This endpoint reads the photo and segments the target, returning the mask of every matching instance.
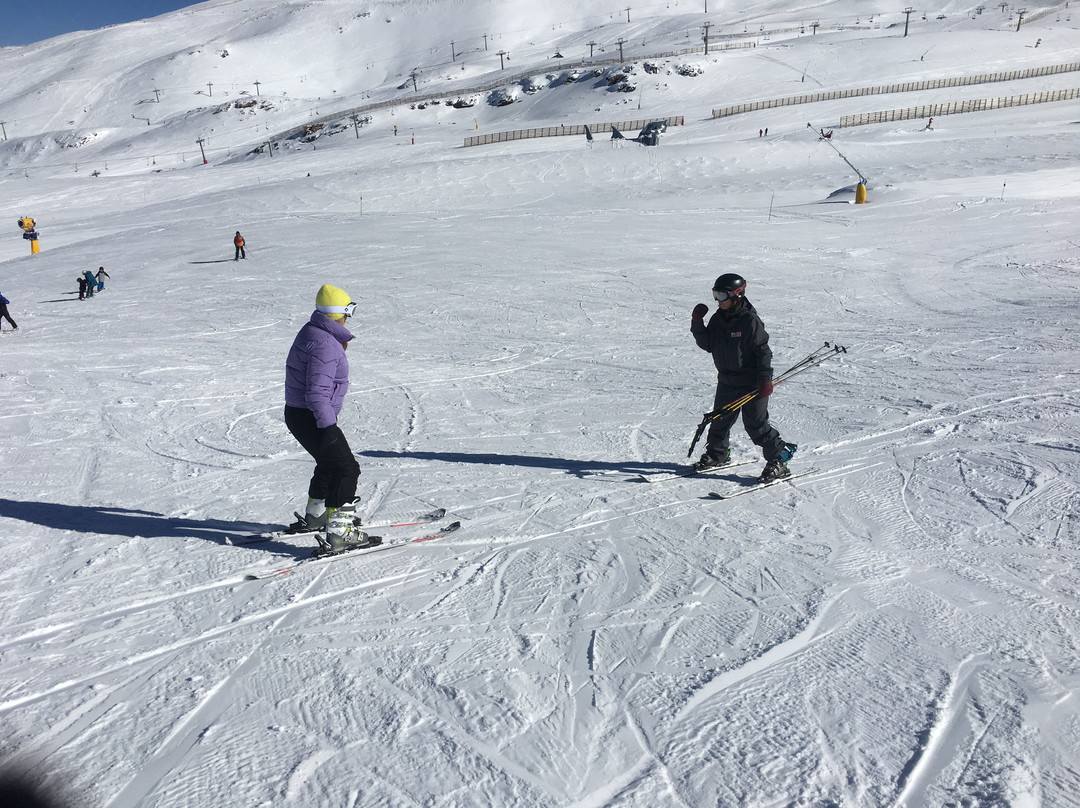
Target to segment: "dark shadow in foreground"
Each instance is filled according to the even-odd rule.
[[[48,794],[44,791],[33,786],[27,778],[12,774],[2,774],[0,778],[0,806],[7,808],[58,808],[72,804],[65,800],[61,800],[56,794]]]

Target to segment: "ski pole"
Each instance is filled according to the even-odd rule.
[[[774,386],[788,380],[806,370],[816,367],[828,359],[848,351],[845,346],[833,345],[827,342],[821,347],[786,370],[773,380]],[[687,457],[691,457],[695,447],[710,422],[723,415],[735,412],[758,395],[756,391],[753,391],[723,406],[718,410],[706,413],[696,430],[689,448]]]
[[[841,352],[846,352],[846,348],[840,346],[832,347],[827,342],[823,348],[819,349],[787,370],[774,380],[774,385],[780,383],[809,368],[815,367],[826,359]],[[706,413],[696,430],[689,448],[687,457],[691,457],[695,447],[709,423],[722,415],[737,411],[747,403],[757,397],[757,392],[753,391],[723,406],[718,410]],[[828,348],[830,353],[821,353]]]
[[[773,382],[775,386],[806,370],[817,366],[826,359],[839,353],[846,352],[846,348],[825,343],[824,347],[814,352],[782,373]],[[753,391],[739,398],[722,406],[721,411],[728,412],[737,411],[747,403],[757,397],[757,392]]]
[[[774,386],[780,384],[805,371],[818,366],[826,359],[839,353],[847,351],[839,345],[833,353],[818,357],[813,363],[802,363],[789,369],[773,380]],[[727,412],[733,412],[738,410],[748,402],[759,396],[755,390],[741,398],[724,405],[721,409]]]
[[[775,386],[806,370],[816,366],[831,356],[841,352],[846,352],[846,348],[839,346],[834,347],[825,342],[825,346],[794,365],[773,380]],[[757,397],[757,392],[753,391],[725,405],[720,409],[726,412],[732,412],[738,410],[747,403]],[[827,349],[832,352],[826,354],[821,353]]]

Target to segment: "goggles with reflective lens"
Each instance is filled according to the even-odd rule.
[[[728,299],[733,299],[737,297],[737,293],[730,293],[725,291],[713,289],[713,293],[714,299],[721,302]]]
[[[328,315],[343,314],[346,316],[353,316],[357,305],[354,301],[341,306],[321,305],[316,307],[318,311]]]

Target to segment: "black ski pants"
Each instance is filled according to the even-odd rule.
[[[769,422],[768,407],[768,398],[756,397],[736,411],[722,415],[711,421],[707,435],[706,452],[714,456],[723,457],[730,448],[730,431],[741,412],[744,428],[754,444],[762,448],[764,457],[767,462],[779,456],[785,445],[779,433]],[[719,410],[725,405],[751,392],[755,392],[756,387],[732,386],[721,380],[718,383],[714,399],[713,412]]]
[[[314,413],[306,408],[286,406],[284,416],[286,425],[290,432],[316,461],[316,466],[307,492],[312,499],[325,500],[327,508],[337,508],[355,499],[360,469],[343,433],[336,424],[321,429],[317,427]]]
[[[13,329],[17,329],[18,327],[16,322],[11,318],[7,308],[7,304],[0,302],[0,319],[6,319],[11,325]]]

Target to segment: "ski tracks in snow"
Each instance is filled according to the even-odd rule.
[[[272,616],[266,614],[258,616],[262,620],[269,620],[269,625],[264,626],[258,640],[247,654],[235,662],[228,674],[206,689],[205,693],[191,710],[172,726],[168,734],[152,752],[140,762],[138,770],[124,787],[105,804],[107,808],[111,806],[138,805],[152,792],[164,786],[164,790],[170,790],[168,779],[170,773],[180,765],[204,735],[212,731],[225,714],[241,698],[245,677],[255,675],[262,664],[264,653],[275,650],[272,646],[276,636],[297,618],[296,608],[287,608]],[[307,586],[298,599],[302,604],[318,599],[314,594],[319,589],[323,576],[319,573]],[[294,770],[294,778],[301,776]]]

